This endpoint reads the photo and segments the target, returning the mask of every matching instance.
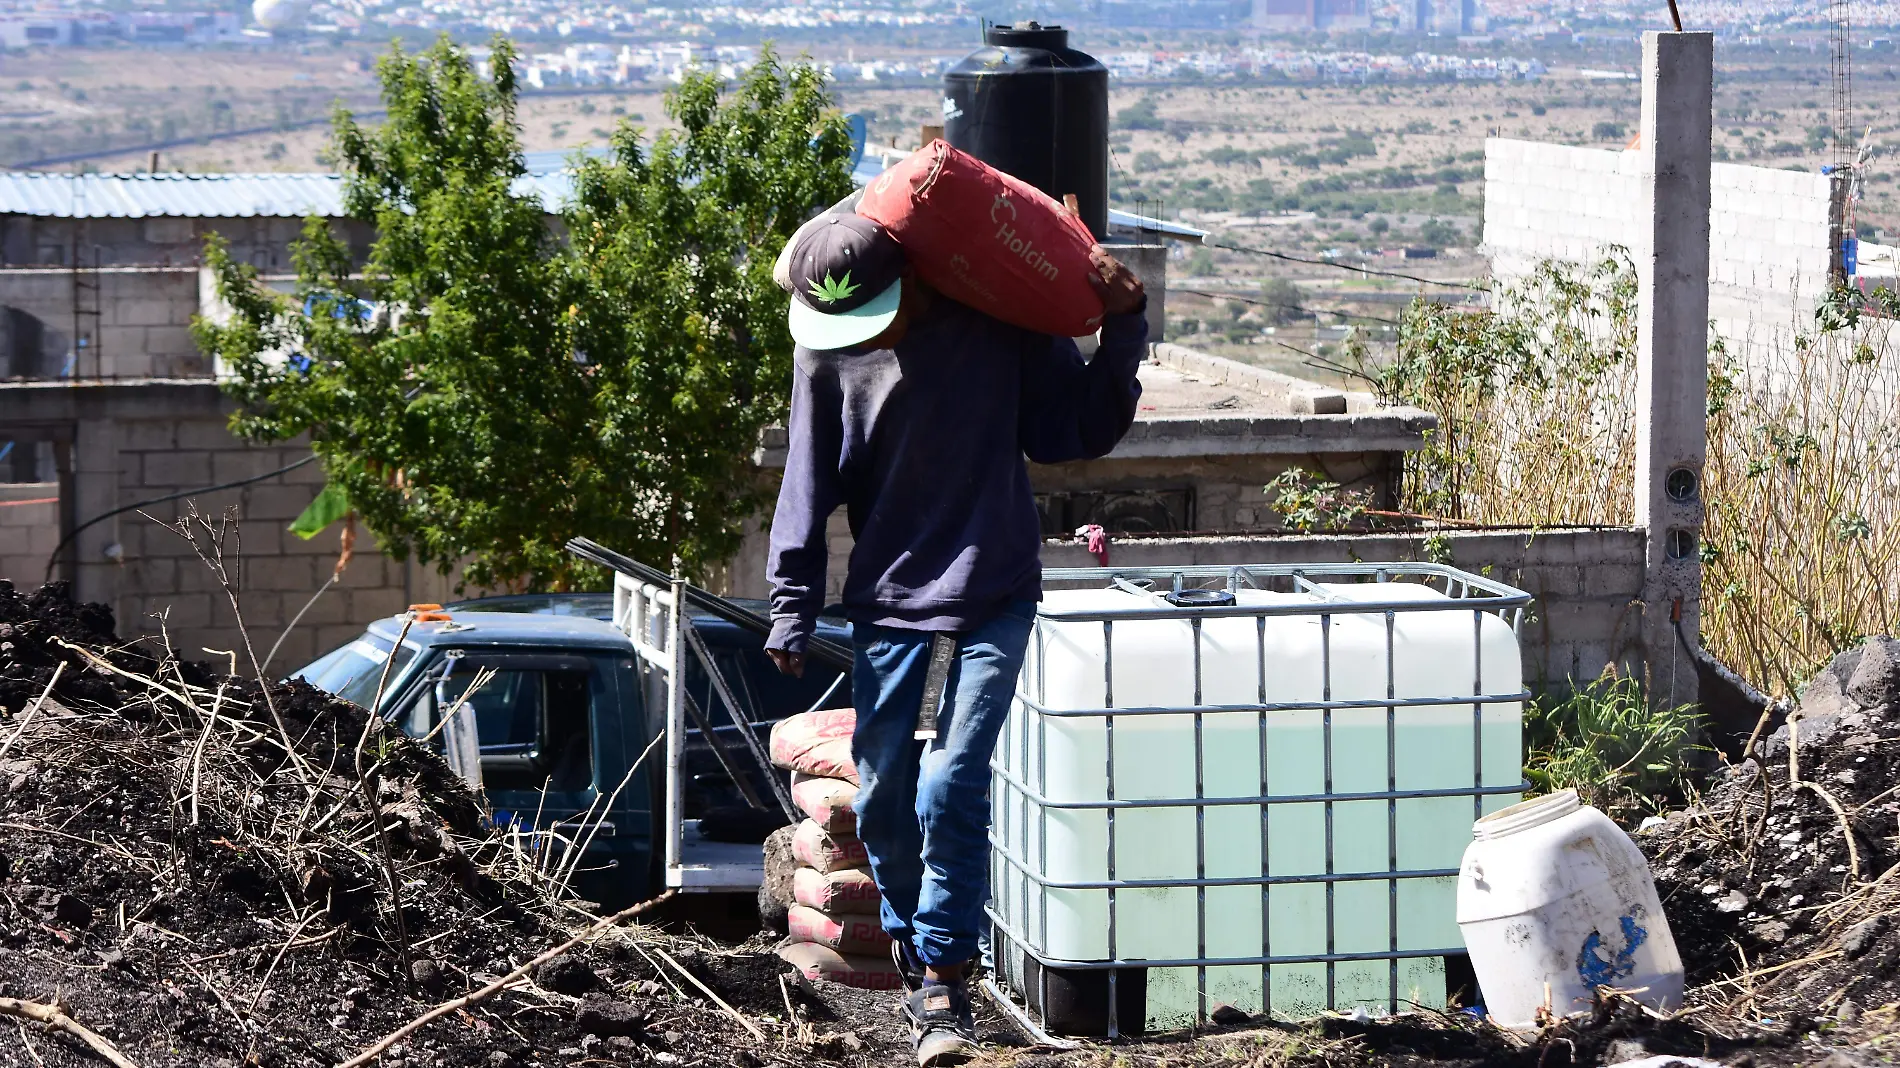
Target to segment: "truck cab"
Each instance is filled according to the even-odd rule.
[[[668,723],[667,697],[652,685],[627,631],[590,614],[553,614],[546,607],[474,603],[408,623],[403,615],[375,621],[362,635],[292,675],[375,711],[410,735],[443,750],[445,713],[462,701],[475,727],[481,785],[497,826],[521,835],[524,850],[549,872],[572,867],[571,889],[587,900],[612,908],[651,896],[662,884],[669,766],[680,783],[678,817],[693,821],[686,833],[696,838],[699,816],[748,808],[748,795],[769,805],[776,792],[755,760],[744,759],[741,730],[698,660],[685,663],[683,699],[696,702],[714,737],[692,725],[681,731],[677,754],[661,742]],[[689,611],[683,622],[694,629],[754,735],[762,739],[777,719],[811,708],[829,693],[838,693],[836,672],[818,669],[797,680],[782,676],[769,663],[758,635],[722,619]],[[791,822],[776,809],[752,810],[754,827]],[[833,637],[848,636],[838,620],[820,626]],[[386,661],[391,665],[380,703],[375,698]],[[755,843],[723,843],[756,854]],[[570,850],[586,850],[576,862]]]

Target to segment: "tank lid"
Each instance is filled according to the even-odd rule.
[[[997,24],[986,26],[984,33],[985,44],[998,47],[1035,48],[1053,51],[1065,50],[1068,46],[1068,30],[1058,25],[1045,26],[1035,21],[1020,21],[1008,26]]]
[[[1575,789],[1566,789],[1552,794],[1520,802],[1483,817],[1473,825],[1474,840],[1492,840],[1531,829],[1556,820],[1583,807]]]

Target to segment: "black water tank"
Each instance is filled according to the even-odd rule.
[[[1098,239],[1107,234],[1108,172],[1108,70],[1090,55],[1068,48],[1068,30],[1029,22],[985,27],[986,47],[971,54],[945,74],[944,126],[946,140],[953,146],[1039,188],[1058,200],[1075,193],[1082,218]]]

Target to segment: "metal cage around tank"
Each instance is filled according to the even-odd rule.
[[[1030,815],[1042,822],[1036,838],[1044,855],[1038,864],[1012,851],[1002,828],[992,825],[990,924],[995,972],[988,991],[1007,1012],[1044,1039],[1056,1042],[1043,1030],[1049,1016],[1051,972],[1103,974],[1105,1030],[1111,1038],[1127,1030],[1118,983],[1133,970],[1195,968],[1198,1021],[1209,1017],[1208,968],[1259,966],[1264,1012],[1273,1013],[1273,966],[1326,965],[1326,1008],[1334,1008],[1335,968],[1343,962],[1390,961],[1389,1010],[1399,1009],[1399,963],[1403,958],[1462,955],[1463,945],[1400,949],[1399,885],[1407,880],[1455,878],[1455,866],[1407,869],[1399,865],[1398,810],[1405,799],[1470,797],[1472,820],[1527,789],[1520,772],[1508,782],[1484,782],[1485,708],[1501,704],[1521,704],[1531,696],[1521,685],[1509,693],[1485,693],[1484,616],[1498,616],[1516,635],[1531,595],[1495,580],[1434,563],[1388,563],[1048,569],[1043,578],[1049,588],[1120,588],[1134,592],[1273,590],[1317,595],[1315,600],[1294,604],[1191,603],[1195,595],[1119,610],[1065,610],[1044,604],[1037,618],[1038,633],[1048,623],[1100,623],[1103,643],[1103,707],[1048,708],[1040,681],[1026,668],[1016,690],[1024,738],[1004,738],[992,763],[992,816],[1014,809],[1027,846]],[[1185,620],[1192,630],[1194,704],[1187,707],[1115,707],[1113,627],[1132,620]],[[1151,715],[1193,715],[1195,797],[1135,800],[1116,797],[1116,721]],[[1423,612],[1469,613],[1473,619],[1471,691],[1455,695],[1399,697],[1393,640],[1400,617]],[[1452,789],[1400,790],[1396,730],[1407,708],[1471,708],[1473,782]],[[1030,729],[1045,743],[1050,719],[1101,719],[1107,752],[1106,795],[1102,800],[1050,800],[1046,752],[1039,743],[1036,783],[1011,773],[1003,754],[1013,744],[1026,745]],[[1196,876],[1191,879],[1136,880],[1116,877],[1116,814],[1161,807],[1194,809]],[[1193,888],[1199,953],[1174,959],[1135,959],[1117,955],[1118,894],[1161,888]],[[1202,627],[1208,620],[1254,617],[1259,635],[1257,700],[1244,704],[1202,705]],[[1055,890],[1102,890],[1107,894],[1107,956],[1097,960],[1058,959],[1042,952],[1026,921],[1032,897],[1042,908],[1041,944],[1049,944],[1049,893]],[[1257,796],[1206,796],[1203,717],[1236,712],[1256,714],[1261,780]],[[1318,701],[1273,702],[1267,663],[1267,620],[1278,615],[1318,617],[1321,690]],[[1267,780],[1267,748],[1277,712],[1318,712],[1324,760],[1322,793],[1276,794]],[[1382,699],[1334,699],[1334,616],[1384,617],[1386,692]],[[1385,710],[1386,789],[1334,793],[1334,714],[1346,710]],[[1104,810],[1107,829],[1106,880],[1062,881],[1047,879],[1050,811]],[[1272,810],[1289,804],[1324,805],[1324,871],[1299,875],[1271,875],[1267,841]],[[1257,806],[1261,812],[1260,874],[1208,877],[1207,810],[1227,806]],[[1339,952],[1336,943],[1335,887],[1349,881],[1387,882],[1389,944],[1383,952]],[[1385,871],[1335,872],[1334,806],[1343,802],[1386,802],[1388,861]],[[1261,942],[1257,955],[1208,956],[1208,888],[1261,886]],[[1273,888],[1291,884],[1324,885],[1326,953],[1274,953],[1271,917]],[[1331,600],[1320,583],[1424,583],[1445,596],[1431,599]],[[1004,880],[1015,880],[1024,915],[1006,915]]]

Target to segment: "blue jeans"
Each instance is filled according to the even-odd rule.
[[[882,898],[881,926],[926,966],[956,965],[976,957],[988,893],[989,763],[1011,702],[1035,613],[1035,602],[1017,600],[980,628],[958,634],[958,649],[948,677],[936,740],[926,743],[913,738],[929,660],[931,633],[854,623],[853,695],[857,716],[852,748],[861,784],[854,806],[860,840],[864,842]]]

